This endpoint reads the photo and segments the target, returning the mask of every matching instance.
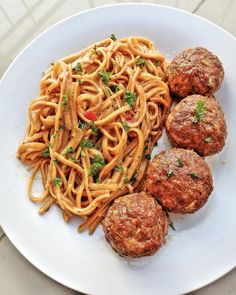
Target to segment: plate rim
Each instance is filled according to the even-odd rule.
[[[220,31],[225,34],[235,42],[236,42],[236,37],[232,34],[223,28],[219,26],[213,22],[201,16],[182,9],[171,6],[161,4],[149,3],[134,3],[131,2],[127,3],[117,3],[102,5],[80,11],[58,21],[41,32],[36,36],[28,43],[20,51],[14,58],[3,74],[0,80],[0,89],[2,83],[4,79],[7,75],[10,70],[21,55],[35,42],[43,35],[57,26],[75,17],[79,17],[81,15],[94,12],[98,10],[102,10],[107,8],[111,8],[117,6],[121,6],[125,7],[130,6],[134,7],[141,6],[160,7],[168,10],[177,11],[180,13],[185,14],[198,19],[207,24],[213,26]],[[6,231],[7,228],[0,219],[0,225],[3,229],[4,233],[13,245],[16,250],[31,264],[38,270],[51,279],[61,285],[84,294],[91,295],[96,295],[86,292],[85,294],[83,290],[79,290],[79,286],[77,287],[71,282],[64,280],[58,280],[50,270],[48,270],[46,266],[40,265],[35,260],[30,253],[26,253],[25,248],[20,245],[20,244],[11,232]],[[186,288],[182,294],[193,292],[207,286],[226,275],[236,267],[236,261],[225,270],[224,269],[213,276],[211,280],[208,280],[202,284],[197,283],[193,288]]]

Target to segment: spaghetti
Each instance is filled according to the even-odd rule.
[[[29,123],[24,141],[18,147],[17,155],[23,163],[31,166],[32,172],[28,186],[28,193],[30,200],[36,203],[43,203],[38,213],[43,214],[54,204],[59,206],[66,221],[75,215],[82,217],[84,221],[79,228],[79,232],[88,227],[90,235],[103,218],[109,206],[114,199],[126,193],[140,190],[153,147],[162,133],[163,122],[169,111],[171,103],[168,87],[165,82],[166,63],[164,57],[155,51],[152,41],[142,37],[132,37],[116,40],[112,34],[112,38],[106,39],[81,51],[53,63],[45,73],[40,83],[40,96],[30,103],[28,111]],[[41,172],[44,191],[40,196],[33,196],[32,188],[36,175]]]

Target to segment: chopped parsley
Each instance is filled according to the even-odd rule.
[[[128,90],[125,91],[124,99],[132,108],[134,107],[136,96],[136,94]]]
[[[110,74],[109,72],[104,72],[106,71],[99,70],[98,73],[98,75],[101,80],[103,84],[108,85],[108,83],[110,80],[111,79]]]
[[[63,95],[62,107],[63,106],[67,106],[69,102],[68,96],[67,95]]]
[[[78,74],[82,75],[83,72],[82,67],[80,62],[77,62],[76,66],[72,69],[74,70],[76,74]]]
[[[177,158],[177,166],[181,168],[184,166],[183,161],[179,158]]]
[[[145,157],[145,159],[150,160],[151,159],[151,155],[150,154],[146,154]]]
[[[122,174],[124,171],[124,170],[123,166],[119,165],[116,165],[114,169],[117,171],[121,172]]]
[[[59,130],[64,130],[65,129],[65,125],[64,124],[60,124],[62,125],[59,125]]]
[[[61,186],[62,184],[62,179],[59,177],[55,177],[52,182],[53,182],[53,185],[57,187]]]
[[[91,141],[90,140],[85,138],[85,139],[82,140],[80,144],[81,147],[84,148],[95,148],[95,144]]]
[[[157,60],[158,61],[154,61],[153,63],[157,68],[159,65],[159,61]]]
[[[176,230],[172,221],[171,220],[169,215],[167,211],[166,213],[168,220],[168,225],[175,231]]]
[[[169,219],[168,222],[169,225],[175,232],[176,230],[172,221]]]
[[[94,49],[95,54],[99,55],[98,54],[97,49],[97,45],[95,44],[93,49]]]
[[[74,156],[70,156],[72,157],[70,158],[73,162],[77,164],[79,162]]]
[[[110,39],[113,39],[111,40],[116,41],[117,40],[115,35],[112,33],[110,37]]]
[[[146,60],[142,58],[137,58],[136,61],[136,65],[142,67],[146,65]]]
[[[41,156],[45,158],[49,158],[50,156],[49,146],[47,146],[47,147],[43,152],[42,150]]]
[[[89,123],[91,124],[84,122],[79,122],[78,127],[81,129],[86,129],[90,127],[91,127],[92,131],[92,133],[95,133],[93,134],[97,133],[98,128],[95,126],[94,122]]]
[[[98,130],[98,129],[95,125],[93,121],[90,125],[91,125],[91,127],[92,133],[96,134]]]
[[[78,128],[79,127],[81,129],[85,129],[89,127],[89,124],[85,122],[79,122]]]
[[[209,136],[205,138],[204,141],[206,143],[211,143],[212,141],[212,137]]]
[[[127,132],[129,131],[129,127],[126,121],[123,121],[121,124],[124,130]]]
[[[109,96],[111,95],[111,92],[108,86],[105,86],[104,89],[106,95]]]
[[[95,179],[95,183],[100,183],[102,181],[98,178],[100,177],[96,177]]]
[[[120,89],[119,85],[117,84],[115,84],[110,87],[113,93],[115,93],[119,91]]]
[[[172,170],[168,170],[166,173],[166,177],[168,178],[172,178],[170,177],[174,176],[174,172]]]
[[[83,157],[83,159],[86,155],[84,151],[82,149],[81,153],[81,157]]]
[[[97,163],[101,165],[101,166],[105,166],[105,162],[103,158],[98,154],[95,154],[93,161],[93,163]]]
[[[127,178],[124,179],[124,184],[127,184],[131,181]]]
[[[194,110],[195,114],[193,118],[193,123],[198,123],[203,119],[206,107],[205,109],[205,103],[204,101],[199,99],[196,104],[196,106]]]
[[[190,176],[194,179],[198,179],[199,177],[196,173],[192,172],[188,174]]]
[[[70,146],[69,145],[66,149],[66,153],[65,151],[64,155],[65,156],[74,152],[74,149]]]
[[[103,158],[100,157],[100,155],[96,154],[94,157],[92,165],[90,166],[89,175],[94,177],[96,180],[98,177],[98,175],[101,169],[105,166],[105,162]]]
[[[82,81],[81,80],[77,80],[77,81],[80,86],[82,85]]]

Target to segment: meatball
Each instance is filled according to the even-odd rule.
[[[213,155],[221,151],[224,147],[227,134],[227,129],[223,111],[222,111],[221,107],[214,97],[206,97],[198,95],[193,95],[187,97],[178,103],[168,117],[166,121],[166,127],[169,138],[174,146],[193,149],[199,154],[203,156]]]
[[[175,148],[162,152],[154,157],[147,170],[146,188],[148,192],[157,198],[157,199],[166,210],[175,213],[180,213],[182,214],[193,213],[202,207],[206,202],[213,189],[213,185],[212,176],[209,168],[205,161],[198,154],[191,150],[187,150],[179,148]]]
[[[138,257],[153,255],[163,244],[167,233],[168,223],[167,216],[160,206],[153,197],[144,192],[143,192],[126,195],[115,200],[109,209],[102,223],[106,239],[113,249],[121,256],[126,256],[134,258],[140,258]]]
[[[170,89],[172,93],[178,97],[182,98],[192,94],[199,94],[209,96],[216,92],[219,88],[223,80],[224,74],[224,70],[222,64],[216,55],[215,55],[206,49],[201,47],[194,48],[185,50],[175,57],[169,66],[167,74]]]

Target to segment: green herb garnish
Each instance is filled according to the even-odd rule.
[[[63,95],[62,107],[63,106],[67,106],[69,102],[68,96],[67,95]]]
[[[127,132],[129,131],[129,127],[127,122],[125,121],[124,120],[121,124],[124,130]]]
[[[65,125],[64,124],[60,124],[62,125],[59,125],[59,130],[64,130],[65,129]]]
[[[166,177],[168,178],[172,178],[170,177],[174,176],[174,172],[172,170],[168,170],[166,173]]]
[[[123,166],[119,165],[116,165],[114,169],[117,171],[121,172],[122,174],[124,171],[124,170]]]
[[[209,136],[205,138],[204,141],[206,143],[211,143],[212,141],[212,137]]]
[[[124,179],[124,184],[127,184],[131,181],[127,178]]]
[[[146,60],[142,58],[137,58],[136,61],[136,65],[142,67],[146,65]]]
[[[73,162],[77,164],[79,162],[74,156],[70,156],[72,157],[70,158]]]
[[[83,159],[86,155],[84,151],[82,149],[81,153],[81,157],[83,157]]]
[[[206,107],[205,109],[205,102],[202,100],[198,100],[196,104],[196,106],[194,110],[195,114],[193,119],[193,123],[198,123],[203,119]]]
[[[82,75],[83,72],[82,67],[80,62],[77,62],[76,66],[73,68],[76,74],[78,74]]]
[[[136,96],[136,94],[128,90],[125,91],[124,99],[132,108],[134,107]]]
[[[95,44],[93,49],[94,49],[95,54],[99,55],[98,54],[97,49],[97,45]]]
[[[54,159],[53,161],[57,166],[59,163],[60,162],[56,159]]]
[[[192,172],[188,174],[190,176],[194,179],[198,179],[199,177],[196,173]]]
[[[109,72],[104,72],[106,71],[99,70],[98,73],[98,75],[101,80],[103,84],[107,85],[110,80],[111,79],[110,74]]]
[[[171,220],[168,212],[166,212],[166,215],[168,219],[168,225],[175,231],[176,230],[172,221]]]
[[[177,166],[181,168],[184,166],[183,161],[179,158],[177,158]]]
[[[61,186],[62,184],[62,179],[59,177],[55,177],[52,182],[53,182],[53,185],[57,187]]]
[[[168,222],[169,225],[175,232],[176,230],[172,221],[169,219]]]
[[[85,122],[79,122],[78,128],[79,127],[81,129],[85,129],[89,127],[89,124]]]
[[[154,61],[153,64],[157,67],[158,67],[160,62],[158,61]]]
[[[64,155],[65,156],[74,152],[74,149],[70,146],[69,145],[66,149],[66,153],[65,151]]]
[[[97,133],[98,129],[95,125],[93,121],[90,125],[91,127],[92,133],[95,134]]]
[[[114,84],[110,87],[113,93],[115,93],[119,91],[120,89],[119,85],[118,84]]]
[[[110,39],[113,39],[111,40],[116,41],[117,40],[114,34],[111,34]]]
[[[42,150],[41,156],[45,158],[49,158],[50,156],[49,146],[47,146],[47,147],[43,152]]]
[[[80,86],[82,85],[82,81],[81,80],[77,80],[77,81]]]
[[[146,154],[144,157],[148,160],[152,159],[151,158],[151,155],[150,154]]]
[[[80,144],[81,147],[84,148],[95,148],[95,144],[91,141],[88,139],[83,139]]]
[[[111,94],[111,92],[108,86],[105,86],[104,89],[106,96],[110,96]]]
[[[92,165],[90,166],[89,175],[94,177],[97,178],[98,176],[99,171],[100,173],[101,168],[105,166],[105,162],[103,158],[100,157],[100,155],[96,154],[94,157]]]

